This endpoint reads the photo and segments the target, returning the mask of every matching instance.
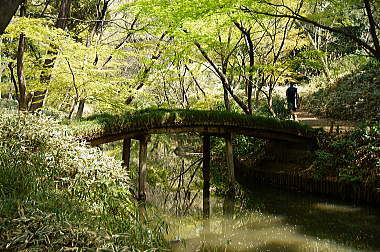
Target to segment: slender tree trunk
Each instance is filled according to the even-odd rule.
[[[68,119],[71,119],[74,111],[77,104],[77,99],[73,99],[72,104],[71,102],[70,110],[68,115]]]
[[[375,30],[379,29],[379,24],[376,24],[372,13],[372,9],[371,7],[370,0],[363,0],[367,14],[367,16],[369,23],[370,35],[371,35],[375,51],[374,54],[375,58],[379,61],[380,61],[380,44],[379,39],[377,35],[377,31]]]
[[[224,102],[226,111],[231,111],[231,106],[228,95],[228,91],[224,88],[224,94],[223,92],[224,96]]]
[[[53,69],[57,53],[57,51],[53,50],[49,50],[47,54],[48,54],[49,58],[45,60],[44,64],[43,69],[40,76],[40,81],[46,88],[49,84],[51,79],[52,73],[52,69]],[[60,12],[59,13],[58,18],[55,25],[56,28],[65,29],[68,19],[70,11],[71,0],[61,0]],[[45,98],[47,94],[47,89],[35,91],[34,95],[32,99],[32,103],[29,109],[32,113],[39,109],[43,108]]]
[[[24,73],[24,55],[26,39],[25,34],[21,33],[19,38],[19,42],[17,56],[17,72],[19,88],[19,110],[22,111],[27,111],[26,89],[26,83]],[[21,7],[20,12],[20,16],[25,16],[26,8],[25,10],[25,5],[24,3]]]
[[[210,231],[210,225],[209,221],[210,217],[210,158],[211,160],[210,153],[210,136],[206,135],[204,136],[203,137],[203,167],[202,171],[203,175],[203,216],[205,234],[206,233]]]
[[[276,117],[275,110],[274,112],[273,105],[273,89],[271,88],[269,88],[267,98],[267,102],[270,113],[275,117]]]
[[[259,105],[260,92],[261,92],[263,87],[265,84],[265,78],[264,74],[259,72],[259,77],[261,74],[261,81],[257,83],[257,87],[255,95],[255,104],[257,108]]]
[[[19,88],[19,110],[21,111],[25,111],[27,110],[26,91],[26,83],[24,73],[24,59],[23,61],[25,46],[25,35],[21,32],[19,39],[19,43],[17,57],[17,72]]]
[[[84,99],[80,99],[77,112],[76,117],[77,118],[82,118],[84,110],[85,101],[87,100]]]
[[[122,166],[126,168],[126,170],[129,170],[130,163],[131,145],[131,138],[125,138],[123,141],[122,158],[123,162]]]
[[[138,185],[138,196],[139,208],[140,216],[144,218],[146,217],[146,211],[145,207],[146,201],[146,190],[147,168],[147,147],[149,139],[149,136],[142,136],[140,140],[139,161]]]
[[[235,180],[234,169],[233,152],[232,139],[232,135],[228,134],[225,139],[226,146],[226,150],[227,170],[227,182],[228,180],[227,190],[224,203],[224,215],[228,217],[228,218],[232,218],[234,214],[235,192]]]
[[[255,64],[255,57],[254,53],[255,51],[255,47],[254,47],[251,35],[251,29],[247,29],[241,24],[235,21],[234,23],[237,28],[241,31],[245,38],[245,41],[248,48],[249,62],[248,78],[246,79],[247,99],[248,108],[249,114],[252,114],[252,104],[253,84],[253,76],[254,72],[253,68]]]
[[[13,64],[11,61],[8,65],[8,69],[9,67],[11,81],[14,86],[15,90],[15,94],[17,98],[15,99],[19,100],[19,92],[17,83],[14,73]]]

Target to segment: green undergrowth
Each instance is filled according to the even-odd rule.
[[[166,224],[157,216],[150,213],[148,220],[142,221],[139,217],[136,204],[130,192],[131,184],[129,177],[118,161],[101,153],[98,149],[89,147],[77,142],[75,138],[67,134],[58,123],[43,116],[36,116],[21,114],[7,110],[1,108],[0,125],[0,250],[21,251],[48,251],[67,250],[84,251],[100,249],[133,251],[150,250],[165,250],[167,245],[163,238],[163,234],[166,230]]]
[[[315,114],[336,119],[356,121],[368,120],[378,122],[380,121],[380,65],[378,62],[369,60],[365,61],[353,57],[341,60],[336,67],[341,70],[335,73],[333,70],[330,82],[323,76],[313,79],[310,84],[318,87],[313,93],[303,98],[303,107]]]
[[[221,111],[200,110],[162,109],[147,109],[141,111],[116,115],[106,114],[100,114],[91,116],[84,119],[63,122],[68,125],[68,130],[73,134],[82,138],[89,139],[110,134],[120,133],[122,131],[127,131],[131,132],[161,127],[182,126],[211,126],[216,125],[259,128],[278,130],[283,130],[287,132],[298,133],[307,136],[312,136],[315,131],[306,125],[294,121],[286,120],[282,120],[261,116],[250,116],[233,112]]]
[[[360,183],[378,188],[380,185],[380,124],[374,125],[368,124],[364,124],[354,130],[345,134],[336,136],[326,133],[319,137],[319,150],[316,151],[314,164],[311,172],[314,177],[320,179],[330,177],[336,178],[340,181],[351,183]]]

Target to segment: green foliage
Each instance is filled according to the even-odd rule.
[[[71,247],[82,249],[109,248],[117,248],[130,250],[137,249],[163,248],[166,246],[162,236],[166,225],[154,216],[145,222],[141,222],[135,204],[129,191],[131,186],[128,175],[121,166],[120,162],[105,156],[98,150],[79,143],[72,136],[68,136],[56,122],[42,116],[38,117],[22,114],[16,114],[1,110],[0,125],[0,217],[2,221],[0,228],[0,248],[19,250],[23,249],[54,250]]]
[[[328,152],[322,150],[318,150],[315,154],[316,155],[315,164],[317,168],[314,173],[313,176],[320,179],[328,176],[328,175],[332,176],[337,174],[331,174],[335,169],[335,160],[334,155]]]
[[[276,115],[276,118],[283,120],[290,119],[291,114],[289,109],[287,107],[287,103],[286,98],[283,97],[279,95],[274,95],[272,99],[272,106],[273,110]],[[258,113],[262,113],[266,116],[271,117],[273,116],[269,109],[267,102],[262,102],[257,110]]]
[[[380,78],[379,63],[374,61],[362,62],[352,61],[352,63],[348,63],[351,59],[349,58],[344,60],[339,66],[340,70],[339,75],[343,69],[347,70],[342,75],[334,76],[336,79],[330,84],[322,83],[320,88],[315,92],[304,99],[305,108],[316,114],[338,119],[355,120],[367,120],[380,121],[380,90],[379,92]],[[325,79],[318,77],[311,83],[316,85]]]
[[[349,182],[361,182],[365,184],[376,186],[380,185],[380,128],[380,124],[372,125],[368,124],[364,124],[352,132],[337,137],[323,136],[320,138],[321,150],[316,152],[314,176],[318,178],[331,177],[337,177],[339,180]]]

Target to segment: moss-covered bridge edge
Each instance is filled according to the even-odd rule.
[[[68,121],[63,122],[68,126],[68,131],[73,135],[80,139],[88,142],[92,145],[97,145],[127,138],[136,138],[140,136],[153,134],[197,132],[204,135],[223,135],[227,134],[244,135],[252,136],[276,140],[305,143],[314,141],[318,131],[306,125],[295,121],[287,120],[280,120],[257,115],[248,115],[224,111],[202,110],[168,109],[147,109],[144,110],[113,115],[107,113],[94,115],[86,118]]]

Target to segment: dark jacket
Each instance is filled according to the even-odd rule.
[[[293,110],[296,110],[297,106],[297,100],[298,96],[297,92],[297,88],[291,86],[287,88],[286,93],[287,101],[289,105],[290,103],[292,111]]]

